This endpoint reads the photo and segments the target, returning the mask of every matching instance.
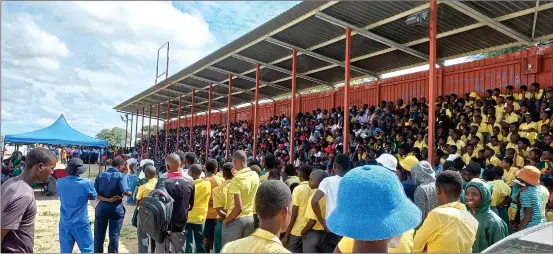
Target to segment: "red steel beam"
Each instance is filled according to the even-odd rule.
[[[258,108],[259,94],[260,74],[260,65],[256,63],[256,70],[255,99],[254,113],[253,138],[254,138],[253,143],[253,159],[256,160],[257,147],[258,119]]]
[[[437,44],[436,40],[437,36],[437,0],[430,0],[430,16],[429,43],[430,47],[429,52],[429,98],[428,102],[429,106],[428,129],[428,161],[434,165],[435,137],[435,112],[436,90],[437,83],[436,82],[436,48]]]
[[[292,81],[291,102],[291,107],[290,111],[291,119],[290,142],[290,152],[289,150],[290,158],[290,164],[294,165],[294,161],[295,153],[294,155],[295,127],[295,121],[296,116],[295,112],[296,102],[296,80],[297,58],[297,52],[296,50],[292,50],[292,78],[291,83]]]
[[[344,114],[343,145],[343,153],[349,154],[349,99],[350,77],[351,40],[351,28],[347,27],[346,29],[345,48],[345,68],[344,101],[344,109],[343,116]]]
[[[148,138],[147,149],[146,149],[149,156],[148,155],[148,159],[151,155],[150,154],[150,148],[151,132],[151,123],[152,109],[152,105],[150,105],[149,110],[149,116],[148,133]]]
[[[127,148],[127,144],[128,136],[127,137],[128,131],[128,114],[126,114],[125,119],[126,124],[125,135],[125,139],[124,144],[125,148]]]
[[[225,156],[226,160],[229,161],[230,159],[230,153],[229,155],[230,149],[230,128],[231,116],[232,96],[232,74],[229,74],[228,93],[228,98],[227,117],[227,121],[226,140],[226,151]]]
[[[130,131],[129,140],[129,144],[128,148],[131,149],[132,145],[132,139],[133,127],[134,117],[134,113],[131,112],[131,116]]]
[[[190,143],[189,152],[194,152],[193,149],[193,131],[194,123],[195,105],[195,89],[192,89],[192,101],[191,114],[191,118],[190,135]]]
[[[157,119],[156,132],[156,136],[155,151],[157,157],[158,148],[159,138],[158,134],[159,132],[159,125],[160,109],[160,103],[158,103],[157,108]]]
[[[136,145],[138,133],[138,120],[139,110],[137,110],[136,113],[136,119],[135,123],[136,121],[135,128],[134,143],[135,147]]]
[[[144,150],[144,118],[145,114],[144,110],[145,110],[143,106],[142,113],[142,119],[141,136],[141,143],[140,147],[141,151],[140,152],[140,158],[143,158]]]
[[[209,156],[209,152],[210,138],[210,130],[211,118],[210,120],[211,115],[211,111],[212,101],[211,103],[212,97],[212,83],[210,83],[209,86],[209,90],[208,107],[206,124],[207,128],[206,129],[206,160]]]
[[[180,123],[181,113],[182,97],[182,93],[179,97],[179,105],[177,121],[177,137],[176,150],[179,150],[180,144]]]
[[[167,156],[168,144],[168,139],[170,127],[170,109],[171,101],[169,98],[168,102],[167,115],[167,120],[165,126],[166,129],[165,134],[165,153],[164,151],[165,156]]]

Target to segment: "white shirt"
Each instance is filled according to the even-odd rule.
[[[181,169],[183,173],[183,175],[189,176],[188,173],[189,169],[187,168],[185,169]],[[205,178],[205,174],[203,171],[200,176],[200,178],[203,178],[201,179]]]
[[[326,213],[325,217],[328,218],[329,216],[336,207],[337,198],[338,186],[342,178],[341,176],[335,175],[336,176],[327,177],[323,179],[319,186],[319,190],[320,190],[325,194],[326,200]]]
[[[182,174],[184,179],[189,180],[193,180],[191,176],[188,175],[188,171],[187,169],[185,173],[181,167],[180,171]],[[165,179],[168,178],[168,172],[163,173],[159,178],[161,179]]]

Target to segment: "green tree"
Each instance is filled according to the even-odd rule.
[[[104,129],[99,132],[96,136],[96,138],[103,139],[108,141],[109,145],[124,146],[125,146],[125,130],[121,128],[117,127],[115,127],[111,129]]]

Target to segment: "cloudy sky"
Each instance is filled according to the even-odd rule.
[[[104,128],[121,127],[125,126],[113,107],[154,84],[157,49],[167,41],[171,43],[169,75],[173,74],[297,4],[299,2],[84,2],[1,2],[1,134],[16,134],[33,130],[51,125],[62,113],[74,128],[88,135],[94,135]]]

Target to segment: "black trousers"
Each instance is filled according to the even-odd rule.
[[[323,252],[326,253],[333,253],[336,247],[342,238],[342,236],[337,235],[331,232],[325,232],[325,234],[323,240]]]

